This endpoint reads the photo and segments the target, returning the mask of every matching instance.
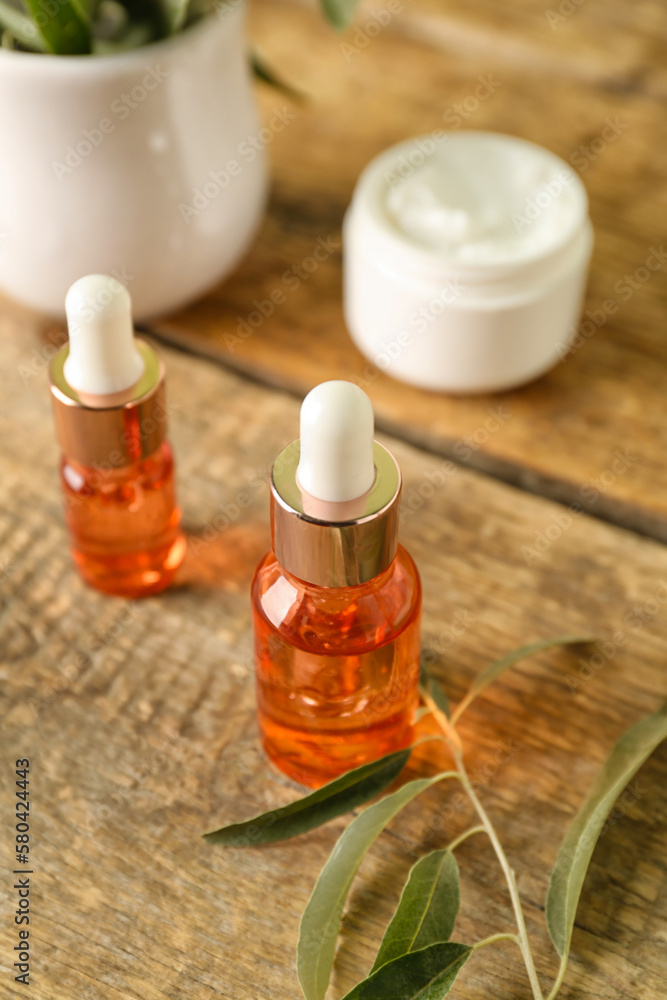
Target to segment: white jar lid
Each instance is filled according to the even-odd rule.
[[[464,131],[419,137],[397,145],[380,154],[362,171],[351,205],[379,251],[398,264],[420,273],[455,272],[474,282],[492,280],[549,260],[579,235],[588,215],[587,193],[575,170],[552,152],[523,139],[492,132]]]

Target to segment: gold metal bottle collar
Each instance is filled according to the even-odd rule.
[[[143,460],[156,451],[167,435],[167,416],[163,364],[153,347],[144,340],[136,337],[135,343],[144,361],[144,373],[138,381],[128,392],[125,400],[112,406],[100,407],[87,405],[64,378],[64,365],[69,353],[69,345],[65,344],[55,356],[50,367],[50,385],[57,438],[64,455],[88,467],[121,468]]]
[[[397,550],[401,481],[400,469],[390,452],[375,440],[374,446],[375,481],[368,493],[353,504],[325,504],[331,515],[343,514],[345,519],[324,519],[320,510],[315,518],[312,513],[313,505],[299,487],[297,473],[300,454],[300,443],[297,439],[283,450],[274,463],[271,479],[271,526],[274,552],[281,565],[298,579],[321,587],[345,587],[367,583],[391,566]]]

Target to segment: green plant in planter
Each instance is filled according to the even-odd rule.
[[[22,0],[0,0],[0,27],[2,47],[32,52],[65,55],[105,54],[139,47],[179,32],[205,14],[240,2],[240,0]],[[351,19],[357,0],[322,0],[323,12],[336,28],[345,28]],[[263,67],[255,63],[255,72],[270,82],[275,82]]]

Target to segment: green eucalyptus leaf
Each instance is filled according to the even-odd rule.
[[[98,0],[71,0],[72,6],[80,21],[90,29],[96,14],[98,4]]]
[[[160,4],[164,17],[164,21],[167,27],[167,34],[173,34],[181,30],[186,21],[189,5],[189,0],[161,0]]]
[[[147,21],[129,25],[126,31],[115,40],[97,38],[93,39],[93,54],[98,55],[105,55],[132,50],[148,44],[154,40],[155,36],[154,27]]]
[[[89,6],[88,11],[94,14],[93,43],[93,52],[97,51],[100,42],[104,43],[113,42],[126,33],[131,24],[137,21],[131,21],[128,9],[121,3],[116,0],[100,0],[93,11]]]
[[[460,899],[459,872],[457,862],[449,850],[437,850],[420,859],[413,867],[403,891],[398,907],[386,931],[371,971],[371,975],[384,965],[408,953],[420,950],[432,944],[446,942],[451,936],[459,909]]]
[[[448,698],[444,690],[441,686],[429,673],[423,661],[422,662],[420,673],[420,685],[424,692],[428,694],[440,711],[444,713],[447,718],[451,717],[450,706]]]
[[[101,37],[106,40],[122,42],[125,35],[133,36],[135,27],[139,27],[145,33],[148,29],[150,36],[150,41],[157,41],[167,36],[170,30],[167,13],[161,0],[121,0],[121,4],[127,14],[127,26],[123,28],[119,24],[120,32],[118,36],[112,34],[110,39],[105,32]],[[100,32],[105,15],[109,13],[106,3],[100,9],[95,28],[96,37],[100,38]],[[134,41],[131,36],[130,40],[133,46]]]
[[[297,966],[300,983],[306,1000],[323,1000],[329,983],[344,906],[351,884],[360,864],[371,845],[394,816],[426,788],[447,777],[459,777],[455,772],[446,772],[433,777],[414,780],[369,807],[351,822],[337,842],[319,877],[302,917],[297,952]]]
[[[288,839],[312,830],[372,799],[385,789],[396,779],[407,762],[412,748],[393,753],[348,772],[309,795],[279,809],[263,813],[244,822],[238,823],[204,834],[204,838],[210,842],[236,847],[270,843]]]
[[[27,10],[36,25],[48,51],[54,54],[64,55],[90,54],[92,41],[90,26],[81,15],[77,6],[70,0],[24,0]]]
[[[28,17],[4,0],[0,0],[0,26],[8,30],[13,38],[24,47],[32,51],[46,52],[46,45],[36,26]]]
[[[297,102],[302,103],[306,100],[305,95],[279,77],[267,64],[256,50],[251,52],[250,56],[252,69],[255,77]]]
[[[343,1000],[440,1000],[448,995],[459,973],[468,960],[473,950],[470,946],[452,942],[440,942],[405,955],[385,965],[356,986],[346,996]]]
[[[507,670],[518,662],[544,650],[559,646],[585,643],[594,641],[594,637],[590,636],[563,635],[550,639],[538,641],[521,647],[494,662],[478,675],[468,692],[454,712],[452,718],[452,723],[455,723],[478,694]]]
[[[321,0],[322,9],[326,17],[335,28],[342,30],[346,28],[350,23],[354,15],[359,0]]]
[[[552,873],[546,900],[546,918],[551,939],[562,958],[568,955],[578,902],[589,863],[597,841],[617,797],[660,743],[667,738],[667,701],[659,711],[635,724],[617,742],[598,776],[586,801],[568,830]]]

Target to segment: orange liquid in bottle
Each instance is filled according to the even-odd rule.
[[[72,556],[83,578],[93,587],[113,595],[135,598],[159,592],[168,586],[184,556],[186,544],[180,528],[181,515],[175,499],[173,458],[169,444],[164,441],[153,454],[140,462],[117,469],[87,467],[66,457],[61,461],[61,479],[65,502],[65,516],[71,536]]]
[[[355,767],[410,744],[418,697],[420,639],[421,586],[417,570],[409,554],[399,545],[395,559],[387,570],[364,585],[329,589],[308,584],[288,574],[271,551],[259,565],[251,588],[255,637],[258,714],[264,747],[271,760],[285,773],[302,784],[315,788]]]

